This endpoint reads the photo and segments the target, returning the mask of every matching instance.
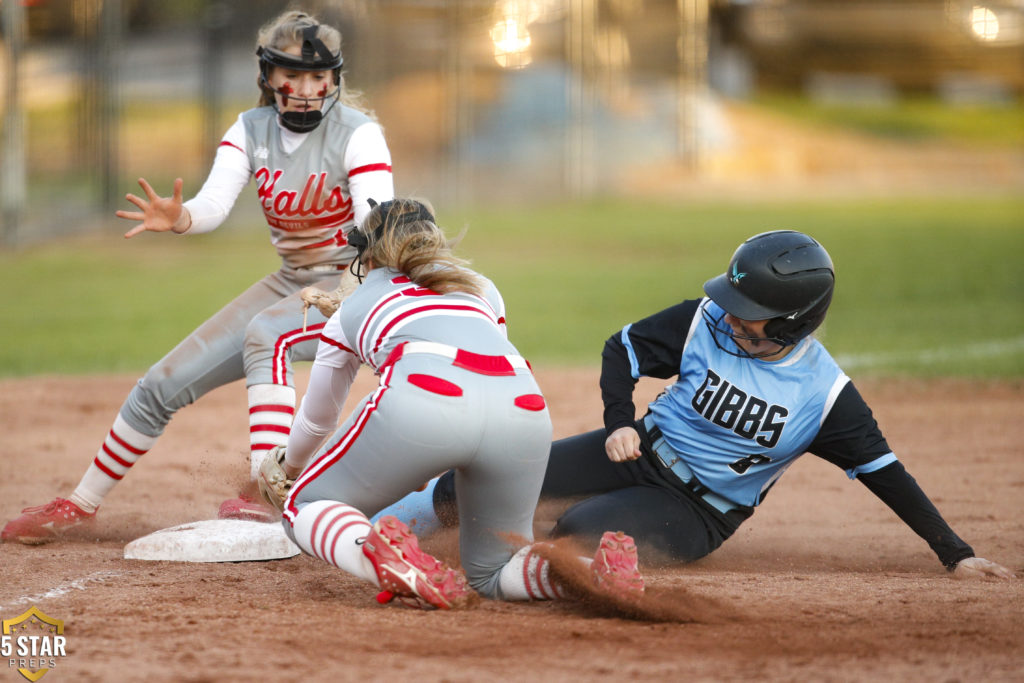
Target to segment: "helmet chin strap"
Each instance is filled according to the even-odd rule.
[[[290,131],[298,133],[307,133],[317,128],[322,120],[323,116],[319,110],[311,110],[307,111],[288,111],[283,113],[278,112],[283,126]]]
[[[356,254],[349,265],[349,270],[356,278],[361,285],[366,275],[366,272],[363,261],[363,255],[369,245],[369,237],[357,226],[352,229],[347,237],[348,244],[356,249]],[[379,239],[380,235],[383,233],[384,223],[382,219],[381,223],[374,232],[374,236]],[[368,198],[367,202],[371,208],[371,211],[379,205],[373,198]]]

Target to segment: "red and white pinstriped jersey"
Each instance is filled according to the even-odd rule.
[[[381,367],[395,348],[404,342],[427,341],[444,344],[484,355],[517,354],[516,350],[506,337],[504,301],[493,283],[481,277],[487,285],[484,297],[462,292],[441,294],[417,285],[398,272],[387,268],[379,268],[371,271],[357,290],[345,300],[326,325],[322,333],[315,364],[341,368],[356,361],[368,364],[376,370]]]
[[[394,196],[390,153],[379,125],[357,110],[338,104],[329,111],[320,125],[310,133],[298,134],[282,128],[272,107],[262,107],[243,112],[221,142],[213,168],[199,195],[185,203],[193,218],[191,233],[208,232],[222,223],[244,185],[255,177],[258,198],[271,233],[271,240],[286,265],[293,268],[327,264],[346,264],[356,255],[344,237],[369,212],[368,197],[382,202]]]
[[[376,371],[384,365],[394,349],[404,342],[433,342],[488,356],[518,354],[506,335],[504,303],[496,287],[483,277],[486,288],[483,296],[461,293],[439,294],[419,286],[397,271],[385,268],[375,268],[369,273],[362,284],[345,300],[323,329],[308,388],[294,422],[288,445],[288,459],[291,464],[306,463],[326,435],[337,427],[342,407],[360,365],[365,362]]]

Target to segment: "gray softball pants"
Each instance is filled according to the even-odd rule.
[[[264,277],[208,319],[151,368],[130,392],[120,411],[122,418],[137,431],[155,437],[161,434],[175,412],[212,390],[245,377],[247,386],[259,384],[277,384],[294,386],[292,363],[299,360],[313,360],[325,319],[314,306],[308,310],[306,333],[302,333],[303,315],[299,292],[307,286],[314,285],[331,292],[338,286],[338,276],[321,271],[284,268]]]
[[[328,440],[297,481],[289,499],[296,512],[313,501],[330,500],[349,504],[370,517],[444,471],[454,467],[460,525],[460,556],[469,584],[485,597],[496,597],[498,574],[517,549],[533,541],[533,518],[545,471],[552,432],[550,417],[532,373],[526,367],[501,377],[455,366],[450,359],[432,354],[406,355],[381,371],[379,387],[366,397]],[[285,530],[294,539],[292,528],[286,517]]]

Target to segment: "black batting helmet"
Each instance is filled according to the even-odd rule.
[[[765,337],[784,346],[794,344],[810,334],[823,322],[834,291],[834,271],[831,259],[826,251],[817,241],[802,233],[790,230],[778,230],[759,234],[746,240],[735,252],[725,273],[709,280],[704,285],[704,292],[719,306],[734,317],[749,321],[770,320],[765,327]]]

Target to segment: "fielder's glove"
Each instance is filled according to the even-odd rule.
[[[304,324],[302,330],[306,330],[306,315],[310,307],[316,307],[324,317],[329,318],[335,313],[340,306],[342,301],[350,295],[359,285],[359,281],[347,268],[341,275],[337,288],[329,293],[313,286],[307,287],[300,291],[300,297],[303,306]]]
[[[285,446],[277,446],[270,450],[267,456],[260,465],[258,481],[258,487],[262,497],[266,502],[280,513],[284,511],[284,503],[295,480],[288,478],[283,468],[283,464],[285,460]]]

